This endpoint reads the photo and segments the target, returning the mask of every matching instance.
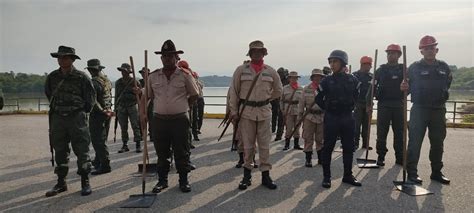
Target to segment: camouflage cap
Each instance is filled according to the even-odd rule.
[[[128,71],[130,74],[132,71],[131,67],[128,63],[124,63],[120,66],[122,67],[117,67],[117,70],[122,71]]]
[[[102,66],[99,59],[91,59],[87,61],[87,67],[84,68],[87,69],[92,69],[101,70],[105,68],[106,67]]]
[[[247,54],[247,56],[249,56],[251,51],[252,50],[256,49],[260,49],[264,50],[264,55],[265,55],[269,54],[267,53],[267,49],[264,47],[264,43],[263,42],[259,40],[254,40],[256,41],[252,41],[249,45],[249,50]]]
[[[318,69],[316,68],[312,70],[311,76],[316,75],[325,76],[325,75],[321,69]]]
[[[50,55],[54,58],[58,58],[60,56],[71,56],[75,59],[80,59],[80,57],[75,54],[75,49],[71,47],[63,46],[59,46],[58,49],[58,51],[54,53],[50,53]]]
[[[146,69],[149,73],[150,71],[151,70],[144,67],[143,66],[141,70],[139,70],[139,73],[143,73]]]
[[[289,72],[288,78],[289,77],[298,77],[299,78],[300,77],[296,71],[293,71]]]

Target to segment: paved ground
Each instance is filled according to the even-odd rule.
[[[137,177],[137,164],[141,159],[141,155],[133,152],[117,154],[121,142],[113,144],[110,135],[109,145],[111,153],[113,171],[109,174],[92,177],[93,194],[86,197],[80,196],[80,177],[76,174],[75,155],[71,154],[70,171],[67,182],[70,190],[53,198],[46,198],[43,194],[55,184],[56,179],[49,161],[50,157],[47,133],[47,115],[10,115],[0,117],[0,202],[0,212],[83,212],[98,211],[102,212],[129,211],[214,212],[305,212],[309,211],[330,212],[473,212],[474,187],[471,183],[474,179],[474,158],[472,154],[474,131],[467,129],[449,129],[445,147],[445,174],[453,181],[449,187],[429,180],[430,168],[428,157],[429,142],[425,141],[419,166],[421,178],[425,180],[423,186],[436,194],[427,196],[412,197],[395,190],[391,181],[401,178],[401,167],[394,165],[394,157],[391,147],[386,164],[384,169],[360,169],[354,166],[354,174],[364,185],[358,189],[341,183],[342,169],[341,153],[333,152],[333,187],[328,190],[321,188],[322,167],[304,168],[304,153],[297,151],[281,152],[282,142],[271,142],[271,157],[274,167],[271,173],[279,188],[273,192],[260,185],[261,173],[253,170],[253,185],[246,191],[237,190],[237,186],[242,176],[242,170],[234,168],[238,154],[229,151],[230,145],[230,133],[222,141],[217,143],[216,138],[222,129],[215,129],[221,120],[206,120],[201,142],[195,142],[197,148],[193,150],[192,161],[199,167],[189,175],[193,192],[185,194],[181,193],[177,185],[178,176],[173,169],[170,173],[170,188],[157,195],[157,199],[151,209],[122,209],[118,207],[132,194],[141,193],[141,179]],[[149,192],[156,182],[156,177],[148,177],[147,188]],[[156,158],[153,146],[150,142],[149,148],[153,150],[150,154],[153,162]],[[362,156],[365,152],[358,150],[355,157]],[[371,158],[376,158],[375,152],[370,154]]]

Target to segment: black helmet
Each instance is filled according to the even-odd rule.
[[[332,58],[336,58],[341,60],[345,66],[346,65],[348,64],[348,57],[347,53],[341,50],[334,50],[334,52],[333,50],[328,58],[328,60]]]
[[[282,67],[281,67],[277,70],[278,73],[282,73],[286,70]]]

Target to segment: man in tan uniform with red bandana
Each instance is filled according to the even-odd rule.
[[[272,114],[271,110],[270,101],[280,97],[282,92],[282,85],[278,74],[274,69],[263,62],[264,55],[267,55],[267,50],[264,46],[263,42],[257,40],[250,43],[249,48],[248,55],[251,59],[250,63],[240,65],[233,74],[233,78],[230,86],[229,99],[230,118],[234,124],[238,122],[238,126],[240,133],[240,139],[244,146],[244,176],[239,185],[239,189],[245,190],[251,183],[251,175],[252,165],[255,153],[255,143],[257,143],[259,154],[260,165],[259,167],[262,172],[262,184],[270,189],[276,189],[277,185],[272,180],[269,174],[269,170],[271,170],[272,166],[269,161],[269,145],[271,138],[271,118]],[[256,78],[256,80],[253,88],[250,92],[251,85]],[[240,111],[245,104],[245,110],[241,113]]]
[[[324,114],[317,104],[314,104],[315,98],[317,94],[317,89],[321,80],[325,76],[322,70],[318,69],[314,69],[312,72],[310,79],[311,79],[311,83],[304,87],[302,96],[299,102],[299,113],[298,120],[300,120],[302,116],[306,115],[303,122],[303,128],[304,150],[306,157],[305,167],[312,167],[312,162],[313,146],[316,142],[316,149],[318,157],[318,164],[321,164],[321,152],[323,145],[323,122]]]
[[[296,71],[291,71],[288,76],[289,84],[283,87],[283,92],[280,105],[282,112],[284,122],[286,127],[285,136],[285,145],[283,150],[288,150],[291,138],[291,134],[293,131],[298,121],[297,119],[298,115],[298,104],[303,94],[303,89],[298,83],[298,78],[300,77]],[[299,146],[300,130],[300,125],[296,127],[296,130],[293,135],[294,139],[294,149],[301,150],[303,149]]]

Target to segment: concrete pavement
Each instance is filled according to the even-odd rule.
[[[194,142],[196,149],[192,150],[191,161],[199,167],[189,175],[193,192],[184,194],[179,191],[176,171],[172,168],[169,178],[169,189],[158,194],[157,199],[151,209],[122,209],[118,207],[131,195],[141,193],[141,179],[137,173],[137,165],[142,159],[141,154],[134,153],[134,144],[130,143],[131,151],[123,154],[116,153],[121,146],[119,134],[117,143],[112,144],[113,128],[109,136],[108,143],[111,155],[113,171],[108,174],[91,177],[93,193],[85,197],[80,196],[80,178],[76,173],[77,169],[75,155],[71,152],[70,167],[67,181],[69,190],[54,197],[46,198],[43,194],[55,184],[56,179],[51,166],[47,130],[47,115],[9,115],[0,117],[0,211],[5,212],[123,212],[155,212],[159,211],[182,212],[192,211],[197,212],[304,212],[308,211],[329,212],[472,212],[474,205],[474,187],[471,183],[474,179],[474,156],[471,152],[474,147],[474,131],[470,129],[449,129],[445,143],[444,172],[452,181],[452,185],[444,186],[428,179],[431,171],[428,157],[429,141],[425,139],[419,166],[419,174],[424,180],[423,186],[436,194],[427,196],[412,197],[395,190],[392,181],[401,179],[402,167],[394,165],[394,158],[391,132],[388,139],[389,149],[385,168],[379,169],[360,169],[354,164],[353,173],[362,182],[363,187],[355,188],[341,183],[343,171],[342,166],[342,157],[340,152],[333,152],[333,187],[328,190],[321,187],[322,167],[304,168],[304,152],[294,150],[282,152],[283,141],[271,143],[271,161],[274,165],[270,175],[278,185],[278,190],[269,190],[261,186],[261,173],[257,170],[253,171],[252,186],[247,190],[243,191],[236,189],[244,171],[234,168],[238,154],[230,151],[231,131],[219,143],[215,140],[223,129],[217,129],[220,120],[205,119],[200,142]],[[156,177],[148,177],[146,185],[149,192],[156,183]],[[153,145],[149,143],[151,161],[157,161]],[[373,127],[371,144],[375,147],[375,125]],[[365,156],[364,150],[357,150],[355,157]],[[376,159],[375,151],[371,151],[370,158]],[[91,157],[95,153],[91,146]]]

